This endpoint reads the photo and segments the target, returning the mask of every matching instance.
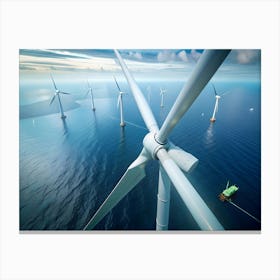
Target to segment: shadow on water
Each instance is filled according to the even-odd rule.
[[[95,110],[92,110],[92,122],[93,128],[95,133],[97,134],[99,129],[98,128],[98,120],[97,115]]]
[[[120,151],[123,150],[123,149],[125,145],[125,127],[120,127],[120,134],[119,149]]]
[[[214,124],[211,122],[205,134],[205,136],[204,141],[206,145],[212,145],[214,141],[213,136],[214,138]]]
[[[66,136],[67,139],[68,133],[68,128],[67,124],[66,119],[62,119],[63,129],[63,135]]]

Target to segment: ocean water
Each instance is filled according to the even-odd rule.
[[[19,184],[20,200],[20,217],[19,226],[20,230],[81,230],[87,223],[114,187],[123,174],[142,149],[142,141],[147,131],[128,86],[125,82],[119,81],[121,88],[127,93],[124,97],[124,117],[127,124],[123,129],[119,125],[119,112],[117,106],[117,90],[113,81],[103,81],[98,86],[95,102],[96,112],[91,111],[90,98],[85,96],[78,84],[65,84],[63,90],[73,92],[72,98],[78,103],[79,107],[65,112],[67,118],[63,121],[57,113],[24,119],[20,119],[19,159],[20,180]],[[216,116],[217,121],[212,125],[209,120],[213,111],[215,100],[212,85],[207,85],[201,94],[171,134],[170,139],[174,144],[191,153],[199,159],[199,165],[188,177],[206,203],[227,230],[261,230],[261,224],[229,203],[220,201],[217,196],[225,187],[228,179],[240,188],[232,201],[261,221],[261,99],[260,84],[256,82],[219,82],[215,84],[218,93],[228,92],[220,100],[218,112]],[[97,225],[96,230],[155,230],[158,175],[158,161],[152,161],[146,167],[147,176]],[[168,82],[160,83],[142,81],[139,85],[146,95],[148,86],[152,87],[150,104],[159,125],[163,123],[184,82]],[[169,230],[198,230],[197,225],[174,188],[172,186],[171,193]],[[22,84],[20,88],[20,105],[33,103],[35,110],[37,101],[49,100],[50,95],[46,86]],[[164,108],[160,108],[159,87],[167,88]],[[52,106],[58,106],[55,101]]]

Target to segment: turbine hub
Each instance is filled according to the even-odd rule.
[[[150,132],[145,136],[143,140],[143,144],[147,151],[149,152],[153,159],[157,159],[157,155],[156,157],[157,152],[161,149],[167,149],[169,145],[168,143],[162,144],[158,143],[155,138],[155,133]]]
[[[60,91],[58,89],[55,90],[55,91],[57,95]]]

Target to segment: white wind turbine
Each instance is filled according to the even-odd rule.
[[[57,97],[59,104],[60,111],[61,115],[61,118],[64,119],[66,118],[66,115],[64,113],[60,97],[60,93],[63,94],[68,94],[70,93],[63,92],[57,89],[55,82],[52,75],[50,74],[54,87],[55,91],[54,95],[51,100],[50,102],[50,106],[52,104],[55,98],[56,97]]]
[[[164,89],[160,88],[161,102],[160,107],[164,107],[164,94],[166,93],[166,89]]]
[[[123,96],[124,92],[122,92],[119,86],[115,77],[114,75],[114,79],[116,84],[119,91],[118,99],[117,104],[118,108],[120,108],[120,126],[122,127],[126,126],[125,125],[123,114],[123,107],[122,94]]]
[[[93,93],[92,88],[90,85],[88,80],[87,79],[88,90],[86,94],[87,96],[90,92],[91,97],[92,109],[94,112],[96,109],[94,103]]]
[[[176,101],[160,129],[148,104],[141,91],[117,50],[115,52],[128,83],[130,87],[139,110],[149,131],[143,141],[143,148],[140,154],[127,170],[110,194],[84,228],[86,231],[94,228],[113,207],[123,198],[146,176],[145,167],[148,161],[153,160],[158,160],[160,165],[159,172],[158,197],[157,206],[156,230],[167,230],[169,217],[170,189],[171,183],[173,184],[201,230],[223,230],[223,227],[186,177],[183,172],[189,172],[198,164],[198,159],[173,144],[168,140],[168,136],[198,96],[222,63],[230,51],[228,50],[208,50],[203,53],[189,79],[182,89]]]
[[[216,120],[215,116],[216,112],[218,112],[219,99],[221,98],[221,95],[218,95],[214,85],[212,84],[214,90],[215,98],[216,99],[213,113],[212,117],[210,118],[210,122],[215,122]]]

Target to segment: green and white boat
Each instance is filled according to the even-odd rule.
[[[225,191],[224,189],[223,191],[219,196],[220,200],[223,201],[228,200],[237,192],[239,188],[234,184],[234,185],[229,186],[229,182],[228,180],[226,187]]]

